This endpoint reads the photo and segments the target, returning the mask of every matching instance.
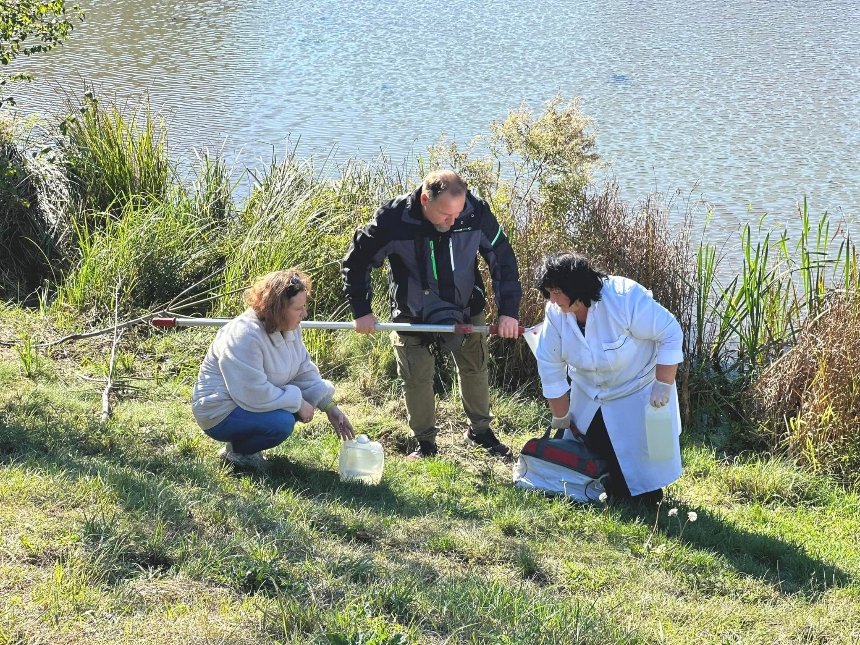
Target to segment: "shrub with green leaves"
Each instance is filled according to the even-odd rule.
[[[528,326],[542,320],[544,303],[540,294],[529,288],[533,283],[535,272],[548,251],[576,248],[571,214],[585,203],[592,172],[599,164],[599,157],[594,150],[593,121],[581,112],[577,100],[564,101],[559,95],[544,104],[543,110],[537,117],[526,103],[509,113],[504,120],[491,123],[491,134],[476,137],[464,148],[445,138],[430,149],[427,161],[418,163],[421,174],[440,166],[453,168],[467,181],[471,190],[487,201],[506,233],[517,255],[524,295],[520,313],[520,321]],[[536,382],[535,362],[523,343],[507,343],[493,339],[491,344],[495,362],[493,377],[496,384],[513,387]],[[488,289],[488,310],[494,310],[494,296]],[[493,283],[483,265],[485,285]]]
[[[78,4],[69,4],[62,0],[4,0],[0,5],[0,65],[6,66],[13,62],[17,56],[29,56],[54,49],[70,36],[76,20],[82,19],[83,15]],[[14,97],[6,94],[6,85],[9,80],[32,80],[31,74],[18,73],[10,76],[0,73],[0,108],[6,103],[15,105]]]

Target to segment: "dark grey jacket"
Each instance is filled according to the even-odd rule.
[[[387,257],[389,261],[389,297],[393,321],[420,322],[423,303],[422,277],[419,267],[423,262],[428,287],[442,299],[455,304],[471,315],[479,314],[486,305],[484,287],[478,265],[478,253],[484,258],[490,270],[499,314],[517,318],[522,294],[516,259],[507,237],[486,202],[467,192],[464,209],[450,230],[441,234],[423,217],[419,190],[398,197],[381,206],[369,224],[357,232],[343,262],[344,290],[356,319],[371,312],[371,269],[379,267]]]

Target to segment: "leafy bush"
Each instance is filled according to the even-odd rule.
[[[0,297],[24,299],[45,279],[52,275],[52,262],[62,262],[63,253],[62,246],[69,230],[65,208],[68,203],[68,185],[60,169],[55,162],[51,151],[35,152],[31,150],[38,146],[32,129],[15,122],[0,120],[0,251],[5,259],[0,270]]]
[[[68,4],[63,0],[17,0],[0,4],[0,65],[9,65],[18,56],[26,56],[49,51],[62,43],[73,31],[75,20],[82,20],[83,14],[78,4]],[[11,76],[0,74],[0,107],[7,103],[15,105],[14,98],[5,94],[5,86],[9,80],[32,80],[31,74],[19,73]]]
[[[573,211],[584,204],[592,170],[600,162],[594,148],[591,119],[581,113],[577,100],[565,101],[558,96],[545,103],[543,112],[536,117],[526,104],[510,112],[505,120],[491,124],[491,135],[476,137],[464,150],[446,138],[431,148],[427,163],[418,165],[421,172],[446,165],[461,174],[473,190],[488,202],[516,251],[524,294],[520,315],[521,322],[527,326],[542,320],[544,304],[542,296],[530,288],[537,268],[549,250],[573,249],[575,240],[571,217]],[[536,383],[536,366],[526,345],[491,339],[491,348],[494,358],[493,380],[499,385],[514,388]],[[495,309],[493,293],[488,289],[488,309]],[[493,283],[483,267],[485,285]]]

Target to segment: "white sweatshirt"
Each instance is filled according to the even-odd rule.
[[[303,399],[312,405],[321,408],[331,401],[334,391],[333,383],[322,378],[316,365],[312,362],[298,330],[267,334],[264,325],[251,308],[219,330],[203,361],[192,394],[192,411],[197,422],[203,430],[216,426],[238,406],[252,412],[264,412],[282,409],[297,413]]]

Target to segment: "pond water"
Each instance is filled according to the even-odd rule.
[[[169,115],[170,149],[181,157],[202,146],[220,148],[239,165],[253,165],[299,140],[299,155],[373,158],[382,150],[399,161],[435,142],[442,132],[463,143],[524,101],[536,108],[555,94],[580,97],[582,110],[596,119],[599,154],[610,163],[625,197],[634,201],[653,191],[705,200],[715,208],[711,229],[731,233],[742,219],[768,212],[775,222],[792,222],[797,202],[808,194],[812,213],[829,212],[854,218],[860,205],[860,1],[777,2],[724,0],[697,3],[542,0],[527,3],[454,0],[404,3],[362,0],[249,0],[229,3],[215,0],[92,0],[82,2],[88,16],[61,50],[27,60],[19,67],[38,74],[38,81],[15,89],[22,110],[57,111],[65,93],[81,94],[85,82],[122,99],[148,93],[153,107]]]

